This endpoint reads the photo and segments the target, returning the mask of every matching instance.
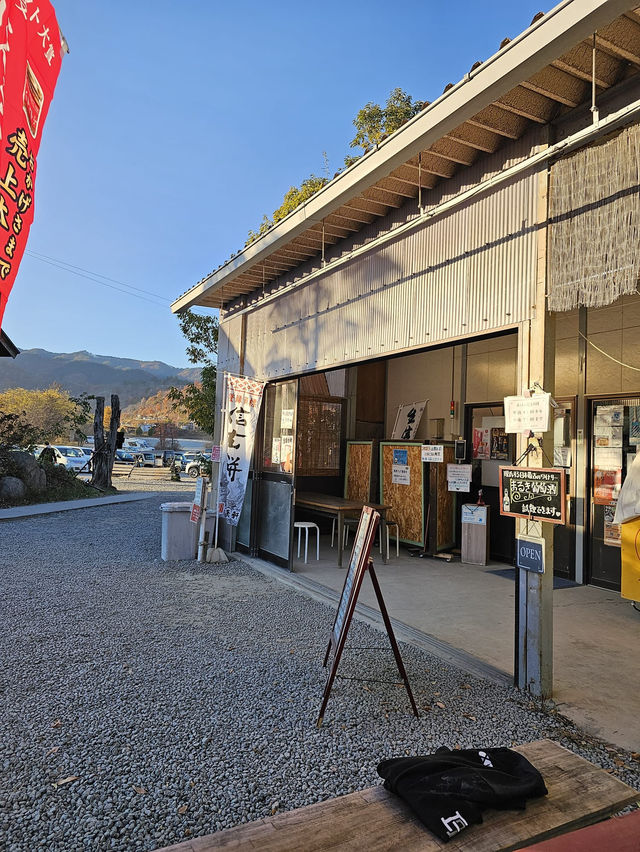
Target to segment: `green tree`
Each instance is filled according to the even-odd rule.
[[[328,181],[328,177],[322,177],[312,174],[303,181],[300,187],[291,186],[284,196],[282,204],[274,211],[271,218],[265,215],[257,231],[250,231],[245,246],[248,245],[268,231],[274,225],[319,191]]]
[[[186,311],[178,316],[181,331],[189,343],[186,352],[191,364],[202,365],[200,382],[195,382],[180,388],[171,387],[168,394],[174,410],[181,410],[205,432],[212,435],[214,431],[216,408],[216,369],[215,360],[218,348],[218,318],[214,316],[206,316]]]
[[[351,149],[361,147],[364,153],[378,145],[388,136],[395,131],[425,107],[424,102],[416,101],[400,88],[395,88],[390,94],[384,107],[372,102],[367,103],[358,113],[353,122],[357,132],[350,144]],[[346,165],[350,165],[356,160],[352,157],[348,157],[344,159]]]
[[[82,431],[90,421],[90,397],[83,394],[79,397],[72,397],[65,391],[55,386],[44,390],[27,390],[23,388],[13,388],[0,393],[0,410],[4,413],[18,415],[25,424],[29,424],[37,435],[37,441],[47,440],[54,441],[61,439],[67,441],[71,430],[78,440],[84,440],[86,434]]]

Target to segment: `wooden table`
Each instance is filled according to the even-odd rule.
[[[382,549],[384,562],[388,564],[388,552],[386,546],[386,513],[390,506],[356,501],[340,497],[318,493],[304,492],[296,492],[295,499],[295,507],[337,519],[338,551],[338,567],[342,567],[344,524],[344,519],[347,514],[360,514],[364,505],[369,505],[380,513],[380,530],[381,540],[384,544]]]
[[[297,849],[306,852],[325,852],[329,850],[387,852],[436,852],[443,849],[447,852],[509,852],[599,821],[637,801],[639,794],[621,781],[552,741],[543,740],[516,747],[541,771],[549,792],[548,796],[528,801],[525,811],[484,811],[482,824],[472,826],[445,844],[428,831],[398,797],[379,786],[280,814],[166,848],[158,852],[210,852],[221,849],[253,850],[263,852],[290,852]]]

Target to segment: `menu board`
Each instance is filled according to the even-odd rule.
[[[558,524],[565,524],[565,508],[566,482],[564,469],[544,468],[504,467],[500,466],[500,515],[526,518]]]

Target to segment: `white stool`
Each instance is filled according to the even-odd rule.
[[[386,542],[387,554],[389,554],[389,527],[395,527],[396,555],[399,558],[399,526],[397,522],[388,521],[386,524]],[[379,540],[380,552],[382,556],[382,536],[380,533]]]
[[[349,530],[348,521],[351,520],[353,524],[353,519],[349,519],[345,518],[343,525],[343,548],[348,544],[348,532]],[[332,522],[331,543],[331,547],[334,548],[334,539],[336,532],[337,519],[333,518]],[[355,522],[359,524],[359,520]]]
[[[304,561],[307,565],[308,549],[309,529],[315,529],[317,538],[316,546],[317,552],[316,558],[319,562],[319,529],[318,525],[312,522],[304,521],[294,522],[294,528],[297,528],[298,532],[298,544],[297,555],[300,559],[301,541],[301,532],[303,528],[305,531],[305,550]]]

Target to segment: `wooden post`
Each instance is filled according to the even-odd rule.
[[[551,697],[553,688],[553,577],[554,567],[553,548],[554,524],[517,519],[516,534],[534,535],[541,539],[544,549],[545,571],[539,574],[516,568],[518,587],[516,597],[516,685],[541,698]],[[531,320],[521,324],[519,331],[519,392],[534,388],[536,383],[553,396],[555,375],[555,317],[546,312],[548,187],[548,171],[539,173],[537,213],[538,233],[537,275],[535,297]],[[531,442],[537,447],[527,458],[526,465],[530,467],[551,467],[553,463],[553,418],[551,418],[550,431],[532,438],[519,437],[519,456]]]
[[[109,432],[105,441],[104,426],[104,397],[96,397],[96,406],[94,418],[94,446],[93,469],[91,485],[100,490],[106,490],[111,487],[111,477],[115,455],[115,450],[117,433],[120,423],[120,405],[118,395],[111,395],[111,411]]]

